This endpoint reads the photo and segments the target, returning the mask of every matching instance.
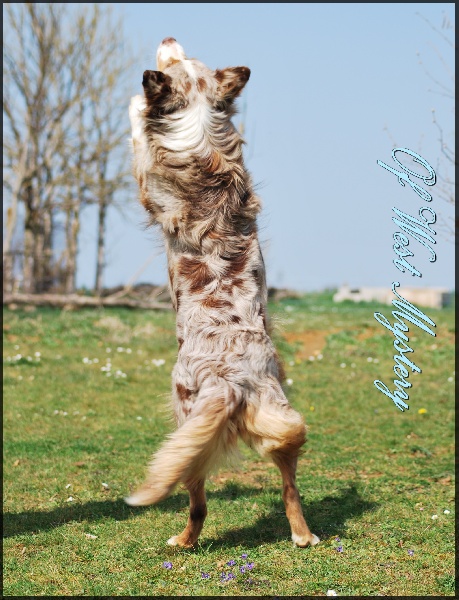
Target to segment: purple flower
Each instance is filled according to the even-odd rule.
[[[245,573],[246,569],[246,567],[245,566],[241,566],[239,569],[241,573]]]
[[[414,550],[410,549],[409,548],[408,553],[411,557],[412,556],[414,555]]]
[[[255,563],[251,562],[247,564],[246,567],[248,570],[252,570],[254,566],[254,564]]]
[[[233,579],[235,579],[236,576],[231,572],[229,572],[227,578],[228,580]]]
[[[233,566],[237,563],[236,562],[235,560],[231,560],[227,562],[227,565],[229,566]]]
[[[223,571],[220,576],[220,578],[222,581],[226,580],[226,575]]]
[[[163,567],[170,570],[171,568],[172,570],[172,563],[170,562],[164,562],[163,565]]]
[[[337,547],[336,550],[339,552],[343,552],[343,545],[342,547],[341,545]]]
[[[207,573],[203,572],[201,572],[201,578],[205,579],[209,579],[210,577],[211,576]]]
[[[249,556],[245,553],[241,555],[241,558],[245,559]]]
[[[340,542],[341,541],[339,537],[336,537],[335,540],[336,542]]]

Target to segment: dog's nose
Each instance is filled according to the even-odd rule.
[[[186,56],[184,51],[180,44],[172,37],[166,37],[159,46],[157,53],[157,66],[158,70],[162,71],[166,67],[168,63],[171,59],[178,60],[184,60]]]

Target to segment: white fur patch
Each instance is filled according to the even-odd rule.
[[[181,152],[197,148],[204,139],[211,115],[209,107],[204,103],[198,103],[171,116],[170,122],[170,129],[167,135],[162,142],[164,147],[175,152]]]
[[[182,64],[187,72],[188,75],[194,80],[196,80],[197,77],[196,72],[192,63],[188,60],[184,60]]]
[[[167,540],[167,544],[172,546],[176,546],[177,544],[177,540],[178,536],[174,536]]]

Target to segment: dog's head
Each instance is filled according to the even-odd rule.
[[[224,111],[229,109],[235,99],[240,93],[249,79],[250,71],[247,67],[231,67],[226,69],[213,71],[197,60],[187,58],[181,45],[173,38],[169,37],[163,40],[157,51],[157,71],[148,70],[144,72],[142,82],[150,117],[156,115],[166,117],[199,105],[202,109]]]

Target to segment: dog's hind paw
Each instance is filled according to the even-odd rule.
[[[181,540],[179,535],[171,537],[168,541],[167,539],[167,544],[173,546],[177,546],[185,548],[193,548],[193,545],[189,543],[185,543]]]
[[[320,541],[320,539],[315,534],[311,534],[311,536],[302,536],[304,537],[294,535],[293,533],[292,538],[292,539],[296,546],[301,547],[313,546],[317,545]]]

